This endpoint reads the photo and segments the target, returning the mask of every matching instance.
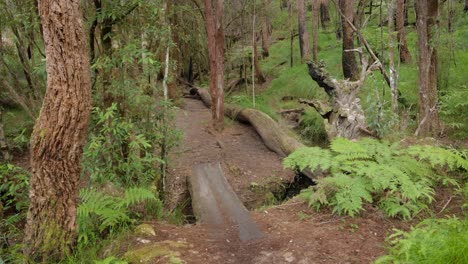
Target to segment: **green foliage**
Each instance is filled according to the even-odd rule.
[[[79,230],[79,236],[78,238],[79,246],[83,248],[92,244],[101,239],[107,235],[113,235],[127,228],[136,221],[137,214],[131,210],[132,207],[141,203],[152,201],[158,201],[158,199],[152,191],[147,189],[134,187],[126,189],[122,192],[115,190],[116,194],[108,194],[102,191],[98,191],[93,188],[82,189],[80,192],[80,204],[77,211],[77,218]]]
[[[369,95],[366,100],[367,107],[365,110],[366,117],[368,126],[371,130],[376,132],[378,136],[383,137],[394,131],[395,128],[398,123],[398,117],[391,110],[387,102],[383,101],[383,102],[376,100],[374,96]]]
[[[318,209],[322,206],[331,206],[334,212],[340,214],[344,213],[352,216],[362,211],[364,202],[373,203],[382,209],[388,216],[395,217],[411,218],[420,211],[426,209],[433,200],[434,191],[433,189],[436,184],[450,184],[458,186],[457,180],[443,174],[444,171],[467,171],[468,161],[460,152],[432,146],[423,146],[417,145],[405,148],[397,144],[392,144],[371,139],[362,139],[355,142],[342,138],[336,138],[331,144],[330,149],[323,149],[316,147],[308,147],[299,149],[284,160],[284,167],[303,169],[308,168],[313,171],[321,171],[331,175],[317,180],[318,184],[302,192],[302,196],[308,201],[309,205]]]
[[[96,134],[92,135],[89,142],[84,151],[83,170],[89,174],[93,183],[103,184],[110,181],[120,186],[148,186],[155,180],[158,175],[154,165],[162,161],[153,154],[154,150],[151,143],[144,134],[141,134],[139,129],[136,125],[121,118],[117,113],[117,105],[114,104],[105,111],[95,108],[93,112],[98,130]]]
[[[461,220],[454,217],[445,219],[426,219],[408,232],[400,230],[395,230],[395,233],[388,237],[389,247],[389,254],[379,258],[376,262],[380,264],[387,263],[420,263],[449,264],[468,263],[468,219]]]
[[[324,119],[314,110],[306,110],[304,116],[300,119],[298,130],[303,139],[311,143],[320,143],[327,142],[328,138],[325,130],[324,123]]]
[[[445,121],[445,125],[449,127],[454,133],[454,135],[460,138],[468,138],[468,122],[465,120],[468,120],[468,111],[465,110],[468,109],[468,101],[465,99],[468,98],[468,86],[465,85],[462,89],[453,91],[447,93],[441,97],[441,118]]]
[[[18,226],[26,217],[26,213],[29,203],[28,197],[29,183],[29,174],[23,169],[7,163],[0,163],[0,256],[7,256],[9,257],[4,261],[12,261],[21,257],[20,245],[15,244],[22,240],[22,229]],[[0,258],[0,263],[3,260]]]

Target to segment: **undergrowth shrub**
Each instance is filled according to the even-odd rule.
[[[135,206],[147,202],[156,202],[160,204],[160,208],[162,208],[162,204],[151,190],[143,188],[134,187],[116,191],[111,194],[96,190],[95,188],[88,188],[80,190],[80,204],[77,211],[77,219],[79,231],[78,243],[80,247],[84,248],[107,236],[116,234],[127,228],[134,223],[139,216],[136,210],[130,210]]]
[[[387,216],[396,217],[411,218],[422,210],[428,209],[428,205],[434,200],[434,186],[439,183],[459,186],[458,180],[443,173],[447,171],[468,171],[468,161],[457,150],[438,148],[440,147],[415,145],[406,148],[396,143],[392,144],[367,138],[355,142],[342,138],[336,138],[331,144],[330,149],[324,149],[316,147],[307,147],[299,149],[283,161],[285,166],[291,168],[318,170],[328,173],[330,176],[318,179],[317,184],[302,192],[301,196],[307,200],[309,204],[318,210],[323,206],[329,206],[333,208],[333,212],[354,216],[362,210],[364,203],[373,203],[383,210]]]
[[[324,120],[315,110],[306,110],[304,115],[300,120],[298,129],[300,134],[302,138],[309,142],[314,143],[318,143],[327,142],[328,139],[327,134],[325,129]]]
[[[394,234],[390,235],[387,239],[389,246],[389,254],[381,257],[375,262],[379,264],[392,263],[422,263],[445,264],[451,264],[468,263],[468,219],[458,219],[454,217],[445,219],[427,219],[423,221],[409,231],[395,230]]]
[[[0,163],[0,263],[2,263],[2,256],[4,261],[12,261],[21,258],[21,248],[19,243],[21,243],[23,231],[22,226],[26,218],[26,214],[29,203],[28,195],[29,185],[29,173],[23,169],[8,163]]]
[[[465,110],[468,109],[468,102],[466,99],[468,96],[468,86],[464,85],[463,89],[452,91],[447,93],[441,97],[441,116],[444,121],[446,126],[450,129],[454,136],[461,138],[468,138],[468,122],[465,121],[468,120],[468,111]]]
[[[91,136],[89,142],[84,151],[83,167],[83,171],[89,175],[92,184],[105,184],[108,180],[119,186],[148,186],[160,176],[157,170],[157,165],[163,161],[159,157],[154,155],[155,151],[152,143],[137,125],[120,117],[117,111],[117,105],[115,104],[104,111],[98,108],[93,109],[93,115],[97,130]],[[163,135],[155,135],[160,138]]]

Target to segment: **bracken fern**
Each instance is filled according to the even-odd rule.
[[[135,187],[127,189],[122,194],[110,195],[92,188],[82,189],[80,192],[80,204],[77,211],[79,231],[79,240],[80,246],[85,246],[106,234],[111,234],[121,230],[135,222],[134,214],[129,208],[142,202],[157,201],[157,197],[148,189]]]
[[[417,145],[406,148],[399,145],[367,138],[356,141],[352,141],[342,138],[336,138],[331,144],[330,149],[323,149],[316,147],[308,147],[299,149],[284,160],[284,166],[301,170],[308,168],[313,171],[320,171],[331,176],[317,179],[317,185],[303,191],[302,196],[307,200],[309,205],[318,209],[325,205],[332,206],[334,212],[340,214],[344,213],[353,216],[361,211],[365,202],[374,203],[382,209],[388,216],[395,217],[411,218],[420,211],[428,208],[428,204],[432,202],[434,193],[433,187],[436,183],[459,185],[455,179],[441,173],[445,171],[461,171],[465,172],[468,168],[468,162],[461,152],[432,146],[421,146]]]

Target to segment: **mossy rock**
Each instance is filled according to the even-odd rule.
[[[138,236],[145,236],[147,237],[152,236],[156,236],[156,233],[154,229],[151,225],[147,224],[139,224],[135,229],[134,233]]]
[[[129,251],[123,255],[123,259],[131,263],[149,263],[154,263],[154,259],[158,258],[163,259],[167,259],[166,263],[177,264],[184,263],[186,262],[180,259],[180,253],[176,250],[187,247],[187,244],[184,242],[180,242],[167,240],[165,241],[156,243],[149,245],[133,250]]]

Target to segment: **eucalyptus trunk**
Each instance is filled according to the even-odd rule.
[[[59,260],[70,254],[76,241],[77,224],[76,220],[78,185],[80,174],[80,163],[83,146],[85,142],[91,108],[91,79],[88,49],[80,4],[80,0],[41,0],[38,4],[43,29],[46,55],[47,89],[41,111],[34,128],[31,138],[31,159],[32,173],[29,192],[30,206],[28,211],[24,242],[24,253],[30,260],[39,260],[45,263]]]
[[[416,0],[415,5],[417,20],[416,22],[418,38],[418,76],[419,98],[419,125],[414,135],[427,136],[433,136],[437,134],[439,128],[438,111],[437,67],[437,49],[431,44],[433,37],[433,29],[437,22],[438,6],[438,0],[432,0],[426,1],[422,0]]]
[[[359,79],[359,70],[355,54],[352,50],[354,49],[354,32],[351,26],[342,17],[341,21],[342,35],[342,62],[343,74],[346,79],[355,80]],[[347,20],[353,21],[354,12],[353,7],[353,0],[339,0],[339,8]]]
[[[210,92],[212,100],[212,106],[211,106],[213,125],[216,130],[222,130],[224,125],[224,64],[223,60],[224,56],[224,39],[222,19],[223,11],[223,0],[214,0],[214,4],[212,0],[204,0],[206,25],[208,39],[209,58],[210,64]]]

